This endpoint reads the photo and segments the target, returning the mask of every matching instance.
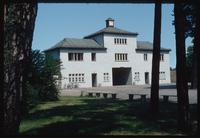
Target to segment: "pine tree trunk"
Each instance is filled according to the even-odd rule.
[[[3,88],[4,74],[2,73],[4,69],[3,58],[4,58],[3,54],[4,50],[4,34],[2,33],[0,33],[0,73],[1,71],[0,76],[0,88]],[[3,93],[1,90],[0,95],[0,134],[4,133],[3,132],[3,122],[4,116],[3,111],[4,113],[3,105],[4,101],[3,103]],[[4,22],[4,17],[3,19],[5,10],[4,7],[5,1],[1,0],[0,3],[0,32],[3,32]]]
[[[197,87],[197,52],[196,54],[197,51],[195,46],[193,48],[192,66],[192,70],[191,83],[191,87],[192,89],[196,89]],[[195,44],[196,46],[196,40],[194,37],[194,46]]]
[[[35,24],[35,20],[37,13],[37,3],[9,3],[6,7],[5,22],[4,27],[4,31],[6,35],[4,41],[4,98],[4,119],[3,128],[4,134],[17,134],[19,130],[19,127],[21,119],[21,113],[22,97],[24,92],[27,72],[27,64],[29,61],[29,56],[31,49],[34,28]]]
[[[151,94],[150,105],[151,111],[153,114],[157,114],[159,111],[159,76],[160,58],[160,50],[161,32],[161,5],[161,0],[160,0],[155,3],[155,8],[154,31],[153,49],[152,67],[152,71],[151,88]]]
[[[176,55],[177,61],[176,65],[177,73],[177,80],[176,84],[177,88],[178,104],[178,123],[179,127],[182,131],[187,132],[189,129],[190,124],[189,105],[188,88],[186,76],[186,64],[185,45],[185,39],[184,24],[185,22],[182,9],[182,4],[176,1],[175,2],[174,8],[175,20],[175,24],[176,42]]]
[[[199,136],[200,134],[200,28],[199,30],[200,26],[200,14],[199,16],[200,11],[199,6],[200,6],[200,2],[199,1],[195,1],[198,2],[194,5],[196,6],[195,8],[196,12],[195,16],[196,14],[196,20],[195,35],[195,41],[196,39],[194,46],[196,51],[195,51],[197,55],[196,59],[197,61],[197,122],[198,120],[197,127],[197,132]]]

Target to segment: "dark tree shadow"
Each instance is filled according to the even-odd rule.
[[[159,89],[176,89],[176,84],[169,84],[165,85],[161,85],[160,84]],[[151,89],[151,86],[146,86],[148,87],[144,87],[147,89]]]
[[[65,117],[67,116],[72,118],[71,120],[64,122],[57,122],[47,125],[42,126],[39,128],[29,130],[21,134],[34,134],[57,135],[74,135],[83,134],[85,135],[111,133],[109,132],[120,130],[124,130],[140,134],[140,133],[147,134],[153,131],[161,132],[171,134],[177,134],[177,111],[177,107],[176,103],[164,103],[160,102],[160,112],[156,120],[152,120],[149,114],[149,98],[146,102],[142,102],[138,99],[133,101],[125,100],[118,100],[95,98],[84,98],[80,99],[84,102],[84,104],[76,105],[67,105],[54,107],[50,109],[35,112],[30,114],[26,119],[34,121],[38,119],[54,117],[55,116],[61,116]],[[129,123],[123,123],[127,121]]]

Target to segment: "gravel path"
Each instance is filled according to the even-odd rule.
[[[60,93],[61,96],[80,96],[82,91],[83,96],[88,94],[88,92],[101,92],[99,93],[112,92],[117,93],[117,98],[122,99],[128,99],[128,93],[133,93],[148,94],[147,97],[148,98],[150,98],[150,85],[124,85],[122,86],[115,86],[101,87],[85,88],[81,88],[69,89],[61,90]],[[160,99],[162,99],[162,95],[165,94],[173,95],[177,95],[176,88],[175,84],[167,84],[165,85],[160,85],[159,95]],[[194,104],[197,103],[197,90],[195,89],[189,89],[189,100],[190,104]],[[176,102],[177,100],[177,98],[170,97],[169,100],[172,101]]]

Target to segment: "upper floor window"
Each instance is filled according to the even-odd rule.
[[[114,38],[114,44],[121,44],[126,45],[127,43],[127,39],[123,38]]]
[[[116,53],[115,56],[115,61],[127,61],[128,59],[128,54],[126,53]]]
[[[92,61],[96,61],[96,53],[91,53],[91,57]]]
[[[83,53],[68,53],[68,60],[71,61],[83,61]]]
[[[160,61],[164,61],[164,54],[160,54]]]
[[[144,61],[147,61],[147,54],[144,54]]]

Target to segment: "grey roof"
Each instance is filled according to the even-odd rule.
[[[107,19],[105,20],[113,20],[114,21],[114,19],[113,19],[110,17]]]
[[[103,50],[107,49],[101,45],[100,46],[97,42],[92,39],[82,39],[68,38],[64,38],[63,40],[58,43],[54,46],[44,51],[49,51],[51,50],[63,48],[68,49],[78,49],[76,48],[81,49],[103,49],[101,50],[105,49]]]
[[[131,35],[138,35],[138,33],[132,32],[131,32],[124,30],[114,27],[107,27],[105,28],[100,30],[94,33],[84,37],[85,38],[91,38],[89,37],[94,36],[105,33],[108,34],[116,34]]]
[[[153,43],[146,41],[137,41],[137,46],[136,50],[143,51],[152,51],[153,49]],[[162,51],[166,51],[167,52],[171,51],[171,49],[162,48],[162,46],[160,50]]]

